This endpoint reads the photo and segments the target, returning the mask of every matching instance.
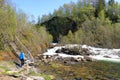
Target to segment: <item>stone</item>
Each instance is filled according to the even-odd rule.
[[[108,58],[112,58],[110,56],[106,55],[102,57]]]
[[[62,52],[61,49],[59,49],[54,52],[58,53],[61,53]]]
[[[34,79],[27,77],[26,80],[34,80]]]
[[[30,78],[32,78],[34,80],[46,80],[42,77],[36,76],[30,76]]]
[[[94,61],[96,60],[88,56],[84,56],[84,59],[87,61]]]

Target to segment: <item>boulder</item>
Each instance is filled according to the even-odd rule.
[[[54,52],[58,53],[61,53],[62,52],[61,49],[59,49]]]
[[[55,52],[58,53],[63,53],[71,55],[83,55],[81,56],[87,55],[88,56],[94,54],[90,52],[89,49],[85,48],[77,47],[71,47],[69,48],[65,48],[59,49]]]
[[[74,80],[82,80],[82,78],[74,78]]]
[[[108,58],[112,58],[110,56],[106,55],[102,57]]]
[[[30,76],[31,79],[36,80],[46,80],[42,77],[36,76]]]
[[[84,56],[84,59],[87,61],[94,61],[96,60],[88,56]]]
[[[82,61],[82,57],[76,57],[78,58],[74,58],[75,63],[76,62],[78,62]]]

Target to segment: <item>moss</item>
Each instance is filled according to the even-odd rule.
[[[5,66],[0,66],[0,68],[4,70],[5,72],[10,70],[9,69],[9,68]]]
[[[81,78],[87,80],[89,79],[94,80],[101,80],[101,79],[105,80],[116,79],[120,79],[120,72],[119,72],[120,70],[119,65],[120,67],[120,63],[117,63],[105,61],[99,61],[95,62],[91,62],[79,63],[72,65],[73,64],[69,65],[64,65],[63,63],[59,62],[50,62],[52,63],[48,65],[40,64],[39,67],[42,72],[42,73],[50,75],[54,75],[57,78],[61,78],[63,79],[67,77],[69,80],[73,80],[75,78]]]
[[[52,75],[41,74],[42,78],[43,76],[45,80],[53,80],[54,78],[54,76]]]
[[[28,75],[36,76],[40,76],[44,77],[45,80],[50,80],[54,79],[54,76],[53,75],[49,75],[42,73],[44,74],[34,72],[30,72]]]
[[[39,76],[42,75],[33,71],[32,71],[27,75],[37,76]]]
[[[0,66],[0,69],[3,71],[0,73],[4,74],[8,74],[7,73],[9,70],[9,68],[5,66]]]

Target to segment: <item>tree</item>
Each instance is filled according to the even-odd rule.
[[[5,2],[5,0],[0,0],[0,8],[2,8],[4,6]]]
[[[12,40],[13,40],[16,33],[16,27],[17,23],[16,14],[13,8],[9,5],[7,5],[7,10],[6,14],[7,12],[6,16],[7,14],[6,19],[7,17],[6,22],[7,22],[6,25],[7,29],[6,27],[6,33],[8,33],[8,38]]]
[[[109,6],[113,6],[115,4],[115,0],[109,0],[108,3]]]
[[[95,16],[98,17],[100,16],[98,15],[105,14],[104,12],[106,8],[105,1],[106,0],[98,0],[98,3],[96,7]]]
[[[50,19],[49,16],[45,15],[43,15],[41,19],[41,23],[46,21]]]
[[[72,31],[69,31],[67,36],[65,36],[60,40],[64,42],[60,42],[63,43],[70,44],[70,43],[74,44],[74,39],[75,39],[73,34]]]
[[[74,37],[75,35],[75,40],[73,41],[77,44],[84,44],[85,42],[85,34],[84,30],[80,29],[77,31],[76,30]]]
[[[120,9],[120,5],[117,3],[116,3],[112,0],[110,0],[109,3],[108,9],[107,12],[107,17],[111,18],[109,19],[112,20],[113,23],[119,22]]]
[[[63,7],[61,7],[57,10],[54,10],[53,16],[64,16]]]
[[[0,38],[1,38],[0,42],[1,46],[0,45],[1,49],[5,49],[7,47],[5,45],[9,46],[8,45],[8,43],[6,42],[11,41],[15,38],[14,37],[15,33],[16,35],[16,29],[17,21],[16,23],[17,18],[16,20],[16,14],[15,9],[11,6],[12,5],[4,0],[0,0],[0,19],[1,17],[0,24]]]
[[[41,25],[45,25],[47,30],[48,30],[51,35],[53,35],[53,40],[54,42],[58,42],[60,34],[61,35],[67,35],[69,30],[72,30],[70,31],[74,32],[78,29],[77,28],[75,21],[67,17],[61,17],[55,16],[57,17],[54,17],[51,19],[41,24]]]
[[[120,23],[116,23],[115,25],[114,23],[114,29],[113,27],[114,32],[112,37],[113,41],[113,47],[115,48],[119,48],[120,46],[119,39],[120,41],[120,35],[119,37],[120,33]]]

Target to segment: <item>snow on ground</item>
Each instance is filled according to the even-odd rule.
[[[105,60],[109,61],[120,62],[120,49],[113,49],[101,48],[97,48],[85,45],[82,45],[82,48],[87,48],[90,52],[94,53],[94,55],[90,55],[90,57],[91,57],[98,60]],[[43,54],[46,55],[54,55],[58,54],[59,56],[66,57],[82,57],[84,56],[78,55],[69,55],[62,53],[59,54],[55,52],[55,51],[64,47],[70,47],[79,46],[75,44],[74,45],[70,44],[72,45],[61,46],[57,46],[51,49],[47,49],[49,50]]]

